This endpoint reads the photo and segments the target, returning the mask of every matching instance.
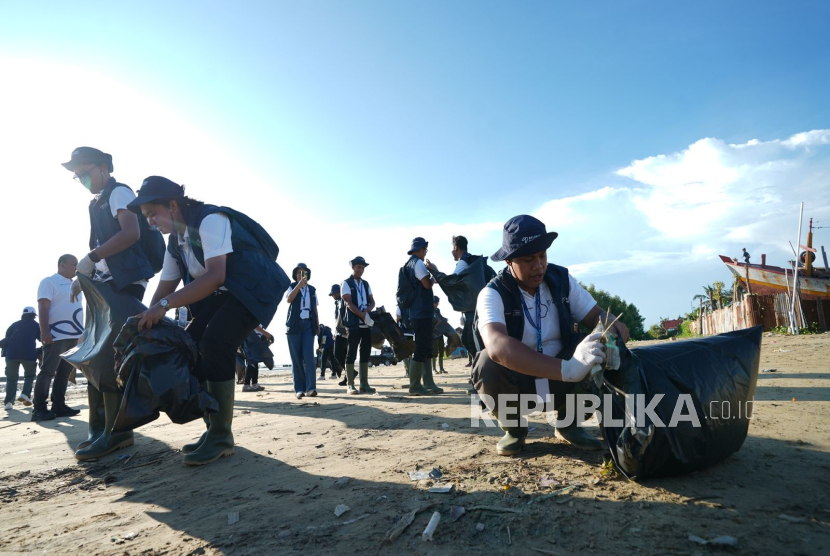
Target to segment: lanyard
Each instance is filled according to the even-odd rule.
[[[536,331],[537,345],[537,352],[542,353],[541,320],[540,299],[539,288],[536,289],[535,296],[535,304],[536,322],[534,322],[530,315],[524,299],[524,294],[520,293],[520,297],[523,309],[526,319]]]
[[[302,310],[306,309],[310,309],[310,305],[307,307],[305,307],[306,303],[306,299],[308,294],[307,286],[301,289],[301,305],[300,309]]]

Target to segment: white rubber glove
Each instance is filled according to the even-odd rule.
[[[87,255],[78,262],[76,269],[77,273],[83,274],[84,276],[91,277],[95,270],[95,264]]]
[[[563,360],[561,370],[563,382],[580,382],[587,376],[591,369],[596,364],[602,364],[606,357],[604,344],[601,341],[602,334],[598,332],[589,335],[579,343],[571,360]]]
[[[78,297],[81,293],[81,285],[79,280],[75,279],[72,283],[70,289],[70,303],[74,303],[77,301]]]
[[[368,312],[366,312],[364,318],[364,323],[368,325],[370,327],[372,327],[374,323],[373,319],[371,318]]]

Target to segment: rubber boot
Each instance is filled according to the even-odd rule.
[[[359,393],[363,394],[365,393],[372,394],[376,393],[376,389],[370,387],[368,381],[368,362],[360,362],[359,367]]]
[[[514,426],[508,426],[505,420],[500,419],[496,411],[492,411],[493,415],[497,418],[500,428],[506,433],[497,443],[496,447],[498,455],[510,456],[518,454],[522,449],[525,443],[528,432],[528,427]],[[518,409],[518,402],[514,403],[508,402],[507,407],[516,407],[518,411],[510,413],[511,420],[519,420]]]
[[[555,430],[561,437],[575,447],[579,449],[591,451],[599,451],[604,449],[604,443],[592,435],[585,429],[579,426],[575,418],[573,423],[566,427],[557,427]],[[557,418],[561,418],[561,414],[557,411]]]
[[[105,414],[103,398],[99,390],[88,384],[87,390],[89,411],[88,420],[88,437],[86,441],[82,442],[77,446],[76,451],[88,446],[94,442],[103,432],[105,427]]]
[[[434,382],[432,374],[432,370],[429,363],[425,363],[424,366],[425,371],[422,376],[424,387],[428,390],[430,394],[440,394],[444,392],[443,389],[439,388]]]
[[[118,449],[128,447],[134,445],[134,436],[132,431],[116,434],[112,434],[112,429],[118,413],[123,393],[103,392],[101,394],[103,401],[105,416],[104,430],[98,438],[90,444],[76,451],[75,454],[76,459],[83,461],[103,457]]]
[[[404,362],[405,372],[405,377],[408,378],[410,377],[410,370],[411,362],[412,362],[411,358],[406,358],[402,361]]]
[[[411,359],[409,367],[409,376],[410,380],[409,395],[414,396],[428,395],[430,393],[421,383],[421,378],[423,373],[423,369],[430,363],[426,362],[419,362],[413,359]]]
[[[347,394],[353,395],[359,393],[354,384],[355,373],[354,364],[346,363],[347,387]]]
[[[444,369],[443,364],[443,357],[438,357],[437,360],[438,358],[439,369],[438,374],[447,374],[447,371]]]
[[[213,462],[222,457],[233,455],[234,451],[234,441],[232,430],[235,387],[234,380],[217,382],[213,381],[206,381],[206,391],[217,400],[219,407],[219,413],[209,413],[207,416],[209,424],[205,439],[197,449],[183,457],[183,462],[187,465],[205,465]]]

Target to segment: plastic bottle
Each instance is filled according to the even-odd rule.
[[[185,328],[188,324],[189,321],[188,316],[188,311],[187,307],[183,306],[178,309],[178,323],[181,328]]]

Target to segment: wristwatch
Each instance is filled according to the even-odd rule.
[[[169,310],[169,303],[167,299],[165,298],[164,298],[159,301],[159,304],[165,311]]]

